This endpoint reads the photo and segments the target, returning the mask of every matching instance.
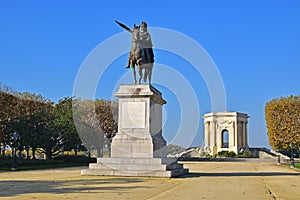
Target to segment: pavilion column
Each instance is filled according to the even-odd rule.
[[[218,142],[217,136],[216,125],[217,122],[215,121],[214,120],[213,125],[214,139],[214,146],[217,146],[218,145],[217,141]]]
[[[205,144],[206,146],[210,146],[210,142],[211,144],[210,139],[210,121],[206,121],[208,122],[205,122]]]
[[[233,146],[236,146],[236,140],[237,136],[236,135],[237,133],[236,128],[236,124],[237,123],[233,122]]]
[[[247,126],[248,122],[244,122],[244,138],[243,136],[244,142],[244,146],[247,147],[248,145],[248,141],[247,143],[248,139],[247,133],[248,135],[247,130]]]

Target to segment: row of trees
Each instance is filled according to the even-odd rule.
[[[85,149],[85,145],[90,151],[90,148],[96,148],[97,152],[101,152],[103,142],[100,142],[107,137],[110,141],[117,131],[117,107],[115,101],[101,100],[83,100],[67,97],[61,100],[56,104],[46,99],[40,95],[33,94],[28,92],[20,93],[14,91],[8,87],[0,85],[0,143],[2,147],[2,155],[5,155],[5,147],[9,146],[21,153],[21,151],[26,150],[28,159],[30,150],[33,154],[32,156],[34,159],[36,150],[41,153],[45,154],[47,158],[51,158],[61,152],[73,150],[77,153],[77,151]]]
[[[269,142],[273,149],[278,149],[283,150],[292,148],[291,146],[299,150],[300,146],[300,96],[290,96],[288,97],[283,97],[279,99],[274,99],[268,102],[265,107],[265,115],[268,132]]]

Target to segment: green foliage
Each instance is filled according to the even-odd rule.
[[[40,95],[33,94],[28,92],[19,93],[6,86],[0,85],[0,144],[4,146],[9,145],[20,152],[25,149],[28,155],[30,150],[45,154],[47,158],[51,158],[63,151],[67,151],[74,150],[75,154],[80,151],[85,149],[81,140],[85,141],[87,146],[96,148],[98,152],[101,152],[105,139],[111,140],[115,135],[117,131],[117,112],[118,107],[116,101],[102,100],[81,100],[69,97],[64,98],[56,104]],[[13,133],[18,133],[18,138],[13,138]],[[84,134],[79,137],[77,130]]]
[[[118,129],[117,122],[118,104],[116,101],[112,101],[102,100],[97,99],[95,102],[95,110],[97,117],[98,121],[99,119],[99,124],[101,128],[104,132],[107,138],[111,140],[116,134]]]
[[[235,152],[231,151],[221,151],[217,153],[217,156],[222,157],[228,157],[233,158],[237,156],[237,154]]]
[[[236,157],[243,158],[252,158],[252,154],[250,150],[246,149],[242,152],[242,153],[237,155]]]
[[[113,101],[100,99],[94,100],[87,100],[73,99],[73,114],[75,122],[76,127],[80,134],[81,139],[90,152],[96,152],[97,156],[101,157],[103,154],[103,146],[106,141],[111,141],[117,132],[118,128],[117,124],[118,112],[118,106],[117,101]]]
[[[74,149],[76,155],[78,150],[82,150],[85,148],[83,148],[81,140],[78,134],[74,123],[73,116],[72,104],[73,98],[69,97],[65,97],[65,98],[59,101],[55,106],[53,110],[54,110],[55,119],[54,120],[54,124],[56,128],[60,133],[60,136],[62,140],[63,144],[63,149],[64,151],[68,151]]]
[[[296,163],[295,162],[294,167],[300,169],[300,163]],[[283,165],[291,167],[292,165],[291,164],[283,163]]]
[[[269,142],[273,149],[288,149],[291,142],[298,148],[300,147],[300,96],[292,96],[288,97],[283,97],[279,99],[274,99],[268,102],[265,107],[265,115],[266,123],[268,131]]]
[[[222,157],[228,157],[228,151],[219,151],[217,154],[217,156]]]
[[[102,156],[103,143],[105,135],[99,124],[99,120],[97,118],[95,111],[95,105],[93,100],[85,100],[75,99],[73,102],[73,115],[75,124],[78,131],[80,135],[80,137],[84,145],[88,150],[90,152],[96,152],[97,156]]]
[[[97,159],[83,156],[64,156],[58,155],[60,156],[55,157],[55,159],[45,160],[25,160],[19,159],[18,162],[18,170],[31,170],[38,169],[57,168],[63,167],[82,166],[86,166],[90,163],[95,163]],[[10,170],[12,163],[11,159],[0,159],[0,170]]]
[[[228,157],[233,158],[237,156],[237,154],[235,152],[231,151],[228,153]]]
[[[12,94],[7,92],[7,90],[2,90],[4,89],[0,88],[0,143],[4,144],[2,145],[7,145],[11,142],[11,138],[9,135],[10,131],[9,127],[9,123],[11,119],[19,115],[18,112],[19,112],[17,108],[18,102],[18,98],[13,95]]]
[[[40,112],[47,105],[52,106],[52,103],[44,98],[40,95],[37,95],[26,92],[24,93],[18,93],[6,87],[4,89],[0,87],[0,143],[5,146],[5,145],[9,145],[18,149],[22,151],[24,147],[29,149],[32,142],[36,139],[35,134],[36,124],[37,122],[35,117],[36,113]],[[13,133],[18,133],[19,137],[16,139],[12,138]]]
[[[84,156],[72,155],[60,155],[56,157],[55,156],[54,160],[61,161],[68,163],[83,163],[88,164],[92,162],[96,162],[96,159],[94,158]]]

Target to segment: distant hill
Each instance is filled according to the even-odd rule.
[[[167,146],[167,154],[170,155],[175,155],[180,154],[186,150],[185,148],[178,145],[170,144]]]

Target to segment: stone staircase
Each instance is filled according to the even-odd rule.
[[[85,169],[81,171],[81,175],[95,175],[118,176],[141,176],[162,177],[174,177],[189,173],[188,169],[183,168],[183,164],[178,164],[176,159],[164,158],[97,158],[97,163],[93,163],[89,164],[89,169]]]

